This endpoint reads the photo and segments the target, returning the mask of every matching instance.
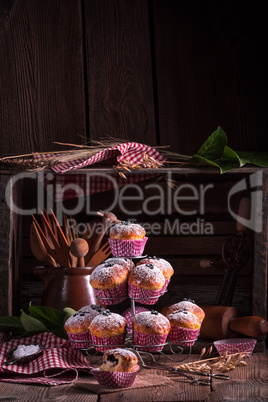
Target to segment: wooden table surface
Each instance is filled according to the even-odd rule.
[[[244,366],[238,367],[230,373],[230,380],[224,381],[213,381],[213,389],[209,386],[195,385],[187,383],[188,380],[183,377],[175,376],[170,377],[173,382],[168,385],[160,385],[155,387],[123,390],[98,395],[89,390],[89,384],[92,377],[88,375],[81,375],[77,381],[70,385],[64,385],[51,387],[36,385],[28,385],[4,383],[0,383],[0,401],[31,401],[35,402],[56,401],[77,401],[81,402],[85,401],[92,402],[103,401],[101,402],[130,401],[206,401],[212,402],[225,401],[268,401],[268,354],[267,353],[254,353],[250,359],[247,359],[248,366]],[[164,371],[143,369],[139,375],[157,374],[158,375],[169,375],[169,373]],[[199,355],[191,355],[187,361],[193,361],[198,359]]]

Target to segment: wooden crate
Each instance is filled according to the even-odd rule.
[[[145,250],[146,254],[159,256],[168,260],[173,265],[175,273],[169,286],[169,291],[156,303],[155,308],[159,310],[166,304],[175,302],[185,297],[193,299],[199,304],[214,304],[216,295],[223,277],[223,264],[219,262],[208,268],[200,268],[200,261],[205,258],[211,259],[220,255],[223,242],[231,234],[236,233],[236,220],[231,215],[228,209],[228,194],[234,188],[230,203],[232,211],[237,212],[240,199],[246,196],[257,200],[254,210],[255,223],[262,224],[261,230],[257,232],[247,228],[246,236],[250,254],[249,261],[240,273],[233,301],[233,305],[239,308],[243,315],[258,315],[267,318],[267,194],[268,190],[267,169],[243,168],[221,175],[215,170],[208,169],[175,168],[167,169],[150,170],[151,178],[138,184],[142,196],[140,200],[125,200],[122,206],[118,202],[112,210],[120,219],[132,219],[145,225],[149,238]],[[31,217],[21,217],[10,211],[5,201],[1,205],[1,264],[0,271],[2,287],[0,295],[0,303],[1,315],[18,313],[20,306],[26,309],[30,300],[35,304],[41,304],[42,282],[32,274],[32,268],[40,264],[32,255],[29,243],[29,236]],[[114,198],[113,190],[90,195],[90,215],[85,206],[76,217],[78,223],[90,221],[98,209],[108,210]],[[13,187],[10,196],[27,208],[36,206],[36,183],[32,180],[26,180],[22,189],[22,182]],[[1,186],[3,192],[12,174],[3,172],[1,176]],[[124,188],[124,197],[137,196],[137,188]],[[72,174],[93,175],[96,170],[86,169]],[[129,301],[116,306],[116,311],[121,312],[129,306]],[[172,179],[178,184],[174,190],[166,181]],[[71,208],[77,200],[64,201],[65,206]],[[102,173],[113,174],[113,169],[99,169]],[[202,196],[205,200],[204,208],[200,202]],[[160,191],[163,195],[160,201]],[[146,207],[152,214],[148,214]]]

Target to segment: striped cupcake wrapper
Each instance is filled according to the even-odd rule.
[[[157,291],[149,290],[145,289],[141,289],[137,287],[129,282],[128,285],[128,291],[129,297],[130,297],[134,300],[140,303],[140,304],[151,305],[155,304],[158,300],[162,293],[162,289]]]
[[[196,341],[199,334],[199,329],[191,329],[174,326],[171,326],[171,328],[167,338],[168,342],[176,344],[180,346],[190,346],[194,345],[195,341]]]
[[[108,239],[112,253],[114,256],[119,257],[136,257],[141,256],[144,250],[146,242],[147,242],[148,238],[144,237],[143,239],[137,240],[128,240],[112,239]]]
[[[86,348],[90,348],[88,347],[92,346],[92,339],[91,334],[88,330],[87,332],[77,333],[75,334],[67,333],[69,341],[70,341],[72,348],[77,349]]]
[[[105,352],[106,350],[113,349],[116,347],[123,348],[125,347],[125,334],[119,336],[111,337],[98,337],[92,334],[92,339],[93,345],[96,351],[101,352]]]
[[[138,331],[134,330],[133,331],[133,346],[142,351],[156,352],[161,351],[166,343],[167,335],[168,334],[162,335],[161,335],[144,334]]]
[[[116,287],[111,289],[101,290],[95,290],[96,297],[105,305],[112,305],[120,303],[127,299],[127,282],[124,283]]]

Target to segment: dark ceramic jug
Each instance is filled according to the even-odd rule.
[[[65,307],[70,307],[77,310],[86,305],[95,304],[100,304],[95,295],[94,290],[90,284],[90,275],[94,268],[90,267],[80,268],[44,267],[36,267],[33,272],[37,276],[41,278],[44,284],[42,299],[42,305],[45,306],[52,307],[58,310],[61,310]]]

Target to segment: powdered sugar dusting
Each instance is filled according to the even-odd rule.
[[[159,268],[166,278],[166,274],[170,273],[169,274],[168,277],[170,277],[174,272],[174,271],[170,263],[166,260],[161,258],[155,257],[147,257],[140,261],[137,265],[141,265],[150,263]]]
[[[151,264],[142,264],[144,265],[140,265],[133,268],[130,274],[130,279],[129,277],[130,282],[135,284],[138,285],[143,285],[147,283],[151,284],[155,284],[157,289],[162,283],[163,287],[165,283],[165,279],[164,276],[160,270],[158,268]]]
[[[150,311],[146,312],[141,312],[137,314],[133,317],[133,324],[135,323],[140,326],[145,326],[145,327],[154,329],[156,332],[161,331],[168,331],[170,327],[170,323],[167,317],[164,316],[160,313],[154,314],[154,311]]]
[[[126,280],[127,278],[128,272],[127,268],[117,264],[109,263],[105,263],[100,265],[95,268],[91,275],[91,280],[97,280],[100,282],[105,283],[110,280],[113,280],[119,277],[124,276]]]
[[[107,258],[109,259],[105,260],[105,263],[111,263],[120,265],[125,266],[129,269],[131,269],[134,265],[134,264],[130,259],[126,258],[113,257],[111,258]]]
[[[88,323],[89,326],[90,322],[94,319],[94,317],[101,313],[94,310],[90,311],[92,312],[86,312],[88,313],[82,312],[78,312],[73,315],[67,319],[64,325],[65,328],[69,328],[75,326],[81,326],[86,324],[84,323]]]
[[[101,312],[105,310],[101,305],[97,305],[93,304],[92,305],[88,305],[84,306],[78,310],[78,314],[79,312],[91,314],[92,318],[92,319]]]
[[[127,321],[120,315],[116,313],[111,313],[107,315],[103,315],[106,313],[100,314],[94,318],[90,326],[90,327],[94,325],[95,326],[100,328],[104,328],[108,330],[113,330],[117,328],[121,328],[123,326],[127,324]]]
[[[120,348],[117,348],[113,349],[108,350],[110,351],[105,352],[105,355],[116,354],[118,354],[125,357],[129,357],[134,358],[136,357],[135,353],[132,352],[132,351],[125,349]]]
[[[176,324],[179,325],[180,323],[187,327],[189,326],[190,328],[201,325],[200,324],[198,318],[192,313],[190,311],[184,310],[180,310],[172,313],[167,317],[170,321],[172,325]]]

